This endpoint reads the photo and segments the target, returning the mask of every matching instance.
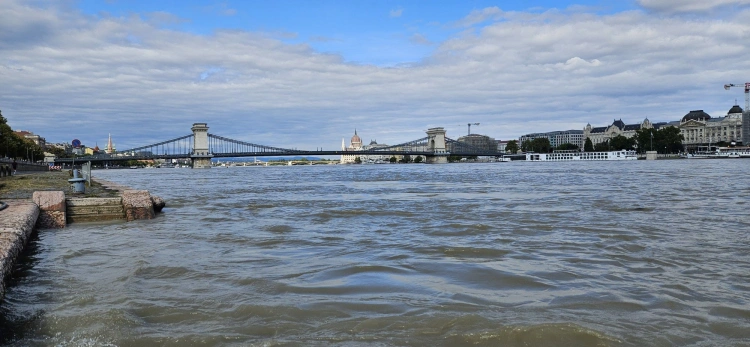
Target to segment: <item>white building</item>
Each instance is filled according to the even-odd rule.
[[[352,137],[350,141],[350,147],[345,147],[344,139],[342,139],[342,151],[349,151],[354,152],[363,150],[362,141],[358,134],[355,128],[355,133]],[[340,164],[348,164],[355,163],[357,157],[361,157],[355,153],[350,154],[341,155]],[[359,159],[362,160],[362,158]]]
[[[728,112],[726,116],[719,118],[713,118],[702,110],[695,110],[691,111],[682,118],[678,126],[683,137],[683,144],[686,150],[691,151],[698,147],[711,145],[720,142],[725,142],[729,144],[733,142],[738,143],[742,143],[742,117],[743,109],[738,105],[734,105]]]

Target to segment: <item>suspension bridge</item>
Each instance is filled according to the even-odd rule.
[[[424,156],[427,163],[447,163],[447,156],[502,156],[495,150],[488,150],[475,147],[446,137],[444,128],[431,128],[426,131],[426,137],[396,145],[374,149],[354,151],[338,150],[306,150],[290,149],[257,144],[228,138],[209,133],[207,123],[195,123],[191,126],[192,134],[187,135],[156,143],[107,154],[97,154],[83,158],[59,158],[55,160],[56,164],[68,164],[75,161],[108,162],[135,160],[174,159],[191,159],[194,168],[210,168],[212,158],[302,156],[349,155],[395,155]]]

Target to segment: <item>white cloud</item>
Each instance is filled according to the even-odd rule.
[[[414,33],[410,38],[410,42],[421,45],[430,45],[433,43],[423,35],[418,33]]]
[[[639,5],[645,8],[658,11],[669,12],[698,12],[711,10],[724,7],[739,6],[750,6],[750,0],[637,0]]]
[[[466,27],[472,26],[489,20],[496,20],[501,18],[504,12],[500,8],[496,7],[489,7],[481,10],[474,10],[469,14],[457,22],[456,25]]]
[[[403,13],[403,9],[401,8],[397,8],[399,9],[394,9],[389,12],[389,17],[394,18],[401,17]]]
[[[204,6],[204,12],[218,15],[223,16],[233,16],[237,14],[237,10],[229,7],[229,6],[226,2],[222,2],[217,4],[209,6]]]
[[[585,124],[604,125],[617,118],[633,124],[647,117],[654,122],[676,120],[692,109],[729,109],[735,98],[742,98],[741,91],[723,91],[722,84],[740,82],[750,69],[750,27],[747,10],[722,19],[665,17],[638,10],[603,16],[587,13],[502,13],[503,20],[436,44],[437,50],[423,61],[395,68],[345,63],[340,55],[318,53],[306,45],[286,44],[267,34],[234,30],[218,31],[208,37],[161,28],[140,16],[94,18],[60,7],[37,8],[14,0],[0,2],[0,79],[3,85],[0,107],[13,128],[32,130],[52,141],[69,141],[74,135],[86,143],[103,142],[111,131],[119,149],[148,144],[187,134],[192,122],[208,122],[212,133],[257,143],[283,147],[336,149],[342,137],[350,137],[355,127],[364,138],[392,144],[424,137],[423,129],[433,126],[445,126],[453,139],[465,133],[465,122],[481,122],[476,131],[504,140],[529,132],[584,128]],[[471,15],[474,22],[483,16]],[[480,13],[499,13],[491,9]]]

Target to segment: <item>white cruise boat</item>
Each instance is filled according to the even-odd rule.
[[[750,158],[750,147],[720,147],[716,153],[716,158]]]
[[[617,151],[595,152],[582,152],[574,150],[569,150],[565,151],[556,151],[552,153],[526,153],[526,161],[576,161],[580,160],[589,161],[609,161],[632,160],[637,160],[637,155],[635,151],[623,150]]]
[[[711,151],[699,151],[692,154],[688,154],[686,158],[695,159],[702,159],[706,158],[715,159],[738,158],[750,158],[750,147],[719,147],[718,149]]]

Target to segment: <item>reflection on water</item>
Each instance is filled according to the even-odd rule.
[[[418,165],[263,167],[199,170],[170,169],[97,171],[94,176],[145,189],[166,199],[168,206],[156,220],[125,223],[77,224],[64,230],[42,230],[31,246],[0,308],[0,342],[18,345],[118,345],[401,345],[604,346],[741,345],[750,343],[750,260],[748,204],[750,160],[692,161],[645,162],[521,163]]]

